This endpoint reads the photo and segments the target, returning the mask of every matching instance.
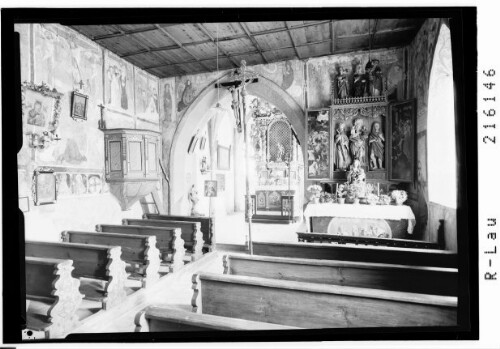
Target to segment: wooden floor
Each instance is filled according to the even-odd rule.
[[[198,272],[203,271],[218,273],[223,274],[222,258],[223,252],[212,252],[204,255],[200,260],[187,264],[180,272],[165,275],[156,283],[150,287],[145,289],[141,289],[128,295],[122,305],[106,311],[100,310],[91,315],[92,311],[88,310],[90,316],[83,319],[81,325],[72,331],[72,333],[96,333],[119,332],[133,332],[135,327],[134,324],[134,317],[139,311],[152,304],[158,305],[167,304],[183,310],[191,310],[191,299],[193,294],[192,285],[192,275]]]

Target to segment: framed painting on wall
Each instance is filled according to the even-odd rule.
[[[390,136],[389,161],[389,180],[403,182],[413,182],[415,169],[415,134],[416,104],[414,99],[398,103],[391,105],[390,111],[389,132]]]
[[[33,180],[33,186],[32,188],[34,205],[39,206],[39,205],[52,204],[57,201],[57,182],[55,173],[52,169],[44,168],[39,168],[34,171]]]
[[[64,94],[57,92],[57,89],[51,89],[45,84],[38,85],[27,82],[22,83],[22,101],[23,117],[25,120],[27,128],[34,131],[36,126],[50,131],[58,128],[59,122],[59,117],[61,109],[61,99]]]
[[[307,168],[308,179],[330,179],[330,167],[331,163],[330,150],[330,109],[313,109],[307,111],[307,162],[308,170]]]
[[[73,94],[72,98],[72,102],[71,117],[75,120],[87,120],[88,98],[89,97],[78,92],[74,91]]]
[[[217,168],[220,170],[230,170],[230,147],[227,147],[219,145],[217,147]]]
[[[204,185],[204,196],[207,197],[217,197],[217,180],[205,180]]]

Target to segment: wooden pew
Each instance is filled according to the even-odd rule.
[[[305,259],[278,257],[239,255],[225,255],[223,258],[224,274],[258,277],[279,280],[286,280],[368,288],[417,293],[450,296],[458,296],[458,270],[453,268],[442,268],[389,264]]]
[[[38,327],[37,324],[30,320],[34,317],[28,317],[27,327],[36,331],[44,331],[46,334],[46,338],[55,338],[60,337],[76,326],[79,322],[76,312],[81,305],[83,296],[79,291],[80,281],[72,277],[73,265],[73,261],[60,259],[31,257],[25,257],[26,287],[26,297],[30,301],[30,313],[34,313],[43,319],[40,323],[45,323],[42,327]]]
[[[298,242],[309,242],[347,244],[385,246],[408,248],[433,249],[441,249],[438,243],[433,243],[424,241],[404,239],[382,238],[359,236],[353,236],[339,235],[319,233],[297,232]]]
[[[184,258],[185,254],[184,245],[184,241],[181,236],[181,228],[167,228],[130,225],[112,225],[100,224],[96,226],[96,231],[99,232],[125,234],[149,236],[156,236],[156,246],[160,252],[162,257],[162,260],[169,263],[170,272],[175,272],[184,266]]]
[[[108,233],[87,232],[75,231],[63,231],[61,237],[64,242],[102,245],[109,246],[121,246],[122,250],[121,258],[126,262],[133,264],[138,264],[142,266],[138,272],[143,275],[141,279],[142,287],[146,287],[155,282],[159,279],[160,253],[156,246],[156,236],[149,236]]]
[[[214,223],[214,217],[196,217],[192,216],[172,215],[154,214],[148,213],[143,214],[143,219],[164,220],[194,222],[201,222],[201,230],[203,234],[204,245],[203,250],[204,253],[213,251],[215,247],[215,241],[214,232],[215,228]]]
[[[192,300],[193,311],[218,316],[233,316],[247,320],[267,322],[305,328],[381,327],[448,326],[457,326],[457,297],[450,297],[343,286],[316,284],[303,282],[267,279],[253,277],[201,273],[193,276],[193,286],[194,292]]]
[[[253,243],[253,254],[280,257],[352,261],[379,263],[427,266],[449,268],[456,268],[458,264],[457,254],[453,252],[444,250],[420,249],[401,248],[380,246],[352,246],[333,244],[297,243],[254,242]]]
[[[135,320],[135,332],[160,332],[183,331],[205,331],[228,330],[273,330],[300,329],[296,327],[239,319],[230,317],[226,317],[204,314],[200,314],[177,309],[171,306],[151,306],[136,314]]]
[[[102,290],[97,290],[97,292],[81,291],[85,294],[85,298],[102,302],[102,309],[108,309],[122,302],[124,297],[126,297],[125,284],[127,277],[125,269],[126,265],[121,259],[121,248],[117,246],[110,247],[108,246],[70,243],[31,241],[25,241],[25,256],[30,257],[68,259],[73,260],[73,276],[79,278],[86,278],[104,280],[105,284]]]
[[[169,228],[180,228],[182,232],[181,234],[186,249],[192,253],[192,260],[195,261],[203,256],[202,248],[204,243],[202,234],[200,230],[200,222],[168,221],[164,220],[140,219],[123,219],[122,221],[123,225],[132,225],[147,226]]]

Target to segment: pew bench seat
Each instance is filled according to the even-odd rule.
[[[258,330],[274,330],[299,329],[297,327],[246,320],[229,317],[193,313],[185,310],[181,310],[171,306],[151,306],[137,314],[135,318],[136,332],[158,332],[181,331],[194,331],[243,330],[247,331]]]

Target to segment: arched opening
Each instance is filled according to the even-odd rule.
[[[429,81],[428,113],[427,124],[427,149],[428,159],[427,163],[428,173],[429,229],[431,241],[436,241],[440,238],[435,235],[440,228],[444,229],[444,242],[447,250],[457,250],[457,216],[457,167],[455,109],[452,61],[451,40],[449,27],[442,24],[436,45]]]
[[[428,127],[427,131],[428,149],[433,150],[428,152],[428,189],[429,201],[451,208],[457,208],[457,171],[456,148],[454,95],[450,30],[446,25],[442,25],[435,50],[429,83],[428,118]]]
[[[222,106],[229,111],[225,118],[229,118],[234,123],[230,107],[230,93],[222,88],[219,92],[214,87],[215,79],[200,94],[191,104],[184,114],[175,132],[170,153],[170,203],[169,207],[172,214],[189,214],[190,204],[188,198],[189,191],[195,177],[194,173],[189,174],[185,170],[189,163],[193,169],[194,162],[199,160],[188,156],[189,145],[196,132],[202,133],[206,126],[213,117],[213,113],[209,111],[215,106],[219,98]],[[259,82],[248,86],[248,93],[271,103],[281,110],[286,116],[297,134],[298,139],[303,140],[305,135],[304,111],[290,95],[279,86],[265,77],[259,76]],[[232,167],[237,171],[245,166],[241,159],[241,146],[232,148],[231,155],[235,161]],[[241,202],[236,196],[242,196],[245,192],[235,188],[234,208],[237,210],[242,209]],[[234,144],[242,144],[242,137],[235,131]],[[236,163],[238,158],[241,163]],[[200,191],[200,197],[204,194]]]

